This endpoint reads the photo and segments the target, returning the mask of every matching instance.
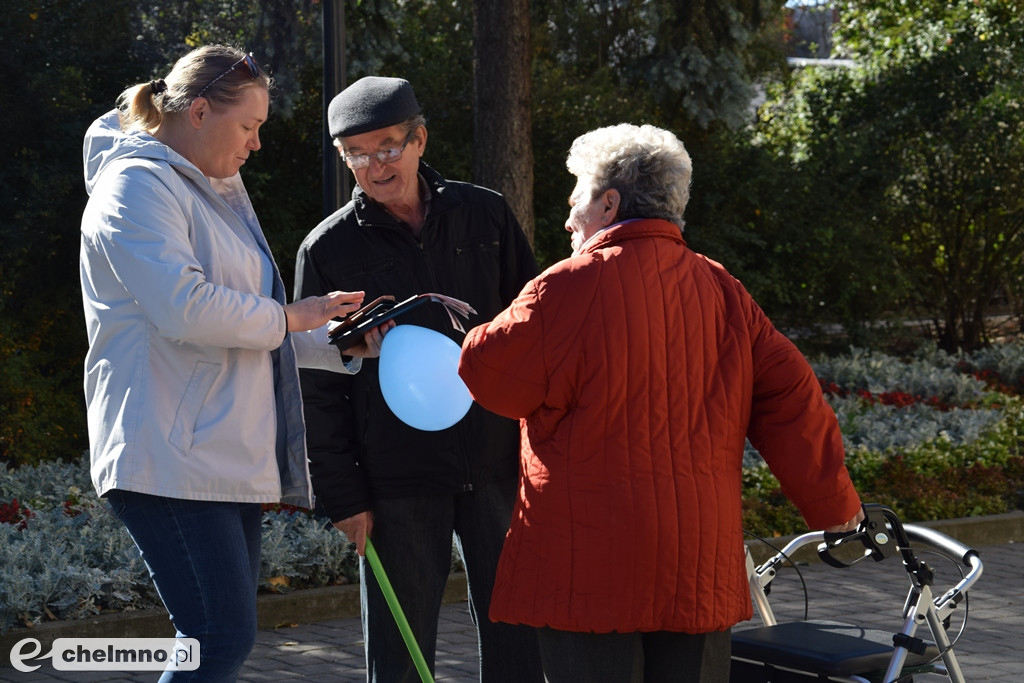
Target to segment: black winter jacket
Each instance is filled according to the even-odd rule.
[[[441,293],[468,302],[478,313],[463,323],[466,329],[489,321],[516,297],[524,284],[537,274],[536,262],[524,233],[503,196],[485,188],[445,179],[421,161],[419,171],[431,190],[431,204],[419,239],[357,186],[350,202],[322,222],[307,237],[298,250],[294,299],[336,291],[365,291],[365,304],[382,295],[394,295],[398,301],[427,292]],[[372,508],[373,499],[456,493],[471,490],[477,484],[517,475],[519,436],[518,422],[492,414],[474,403],[466,417],[451,428],[435,432],[419,431],[401,422],[386,405],[378,381],[378,360],[365,358],[361,371],[352,376],[305,369],[301,373],[311,477],[318,508],[335,522]],[[453,329],[443,305],[426,304],[406,312],[395,322],[429,327],[450,337],[461,346],[463,334]]]

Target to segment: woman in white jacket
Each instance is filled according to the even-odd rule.
[[[256,591],[260,566],[261,502],[312,506],[297,363],[349,373],[358,370],[359,358],[345,365],[336,349],[326,345],[326,323],[357,309],[364,293],[334,293],[287,304],[284,286],[238,172],[250,154],[260,148],[259,129],[268,116],[270,80],[249,54],[217,45],[196,49],[178,61],[166,78],[133,86],[120,95],[118,107],[92,124],[84,144],[85,178],[90,198],[83,217],[80,270],[89,343],[85,375],[93,482],[135,539],[179,635],[200,640],[200,668],[196,671],[168,671],[161,680],[233,680],[253,645],[256,627]],[[383,331],[375,330],[347,355],[377,355]]]

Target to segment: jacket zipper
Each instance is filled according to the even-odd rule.
[[[463,467],[465,478],[462,488],[462,492],[473,492],[472,466],[467,445],[466,428],[461,422],[455,426],[457,434],[457,440],[459,451],[458,458]],[[432,286],[431,292],[444,293],[439,291],[439,284],[433,264],[425,247],[423,237],[428,227],[432,225],[431,218],[428,214],[417,242],[429,275]]]

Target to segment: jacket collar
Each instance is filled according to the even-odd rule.
[[[148,133],[136,131],[126,133],[121,130],[119,112],[115,108],[95,120],[86,132],[83,147],[84,174],[87,193],[91,193],[103,172],[116,161],[138,159],[170,164],[177,172],[187,177],[199,187],[208,185],[202,172],[190,162],[171,148]],[[236,173],[235,182],[241,188],[241,183]]]
[[[418,174],[425,182],[430,195],[428,219],[432,216],[444,212],[459,203],[459,194],[456,186],[446,180],[436,171],[421,160],[418,169]],[[378,224],[398,224],[397,220],[380,204],[369,197],[361,187],[357,184],[353,190],[352,196],[357,222],[361,225]]]
[[[587,254],[627,240],[645,238],[659,238],[668,239],[685,245],[681,230],[678,226],[664,219],[632,219],[613,225],[594,236],[583,248],[580,253]]]

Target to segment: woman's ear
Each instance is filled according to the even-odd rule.
[[[203,119],[209,112],[209,101],[204,97],[197,97],[190,103],[188,114],[188,120],[193,127],[197,129],[201,128]]]
[[[599,206],[601,210],[601,224],[606,227],[616,222],[621,200],[621,196],[617,189],[607,189],[601,195]]]

